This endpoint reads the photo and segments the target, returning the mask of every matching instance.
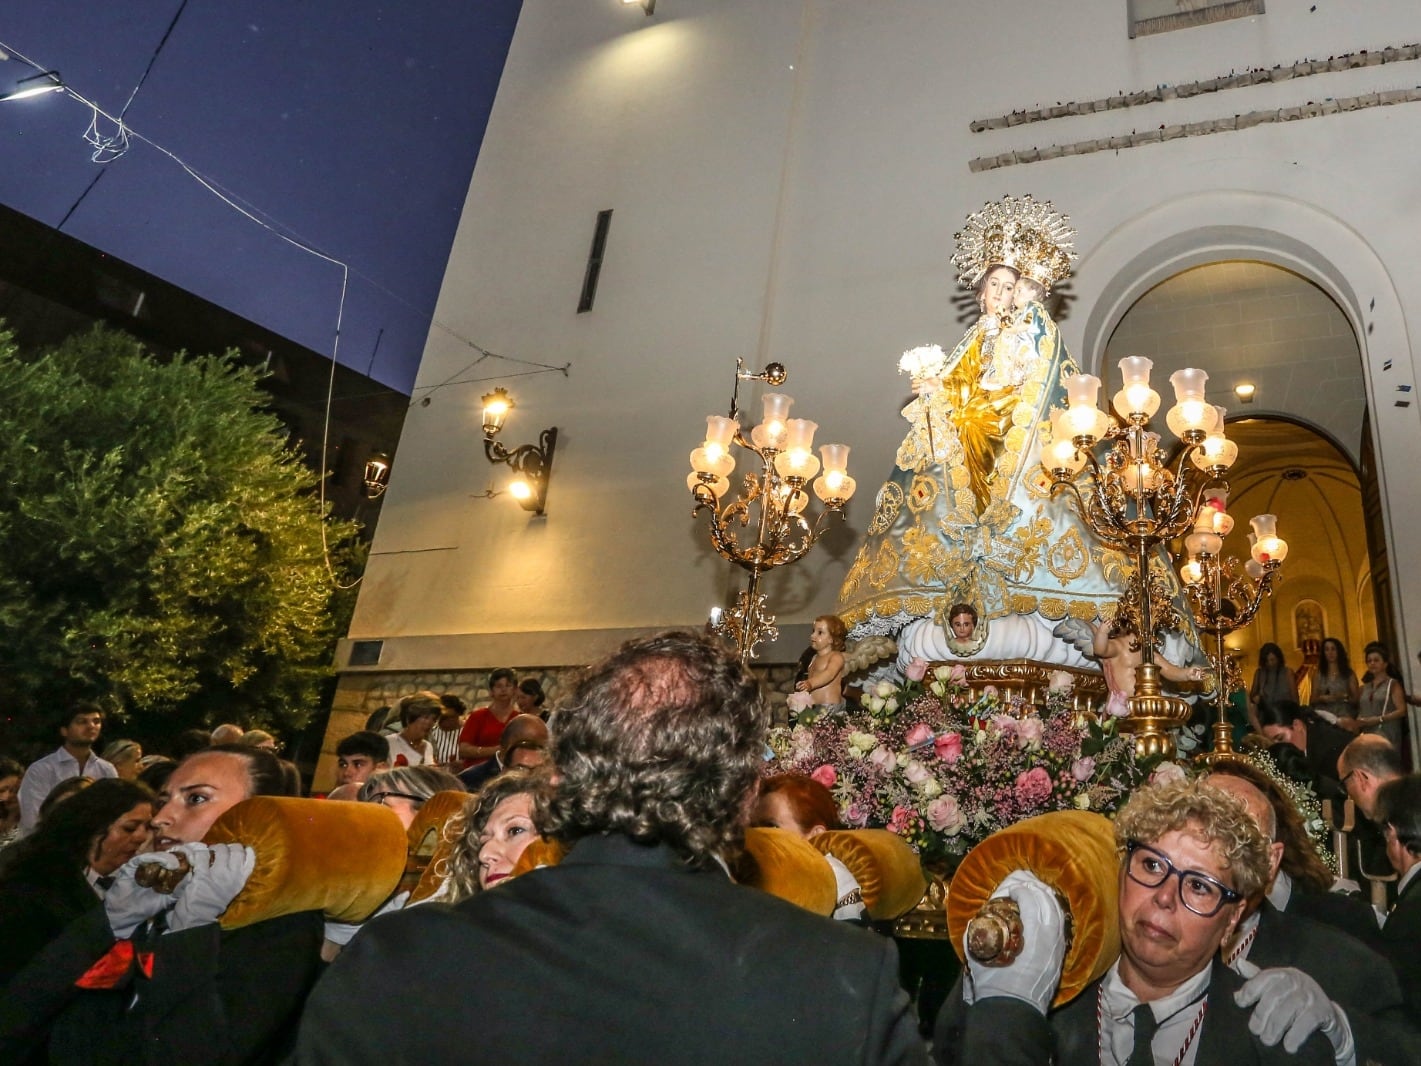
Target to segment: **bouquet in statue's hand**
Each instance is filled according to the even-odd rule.
[[[941,383],[947,369],[947,356],[939,345],[925,345],[905,351],[900,359],[898,366],[899,372],[910,375],[914,392],[920,395],[934,391]]]

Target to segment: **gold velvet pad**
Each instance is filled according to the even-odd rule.
[[[1073,999],[1085,986],[1108,970],[1120,953],[1118,905],[1120,861],[1110,820],[1099,814],[1080,811],[1059,811],[1032,817],[993,834],[967,854],[951,882],[947,905],[948,927],[954,949],[964,959],[963,938],[968,923],[1008,873],[1027,869],[1067,899],[1074,930],[1054,1004],[1059,1007]]]
[[[837,858],[858,881],[869,916],[875,921],[896,919],[917,905],[927,888],[919,856],[899,835],[882,829],[828,830],[810,838],[808,842],[821,853]]]
[[[447,859],[454,845],[446,839],[449,820],[469,807],[476,797],[465,792],[446,791],[436,793],[423,804],[407,832],[408,859],[399,889],[412,892],[407,905],[421,901],[436,892],[447,873]]]
[[[204,837],[205,843],[240,843],[253,848],[257,862],[245,886],[220,917],[221,928],[234,929],[289,914],[312,910],[322,910],[329,921],[358,922],[368,917],[394,892],[406,865],[406,833],[395,813],[379,804],[264,796],[246,799],[223,814]]]
[[[781,829],[752,827],[745,831],[745,849],[752,863],[746,864],[753,869],[744,882],[819,915],[831,916],[837,901],[837,887],[835,875],[822,854],[803,838]]]

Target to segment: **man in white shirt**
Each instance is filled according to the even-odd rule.
[[[53,788],[61,781],[80,776],[95,779],[117,777],[115,766],[92,753],[100,735],[104,717],[102,709],[91,703],[80,703],[64,714],[57,724],[63,743],[55,752],[38,760],[29,766],[20,784],[19,793],[21,835],[28,834],[38,822],[40,806]]]

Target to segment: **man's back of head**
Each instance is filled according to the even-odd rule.
[[[231,723],[224,723],[216,727],[211,734],[211,742],[213,746],[237,743],[244,734],[244,730],[241,726]]]
[[[756,679],[721,644],[693,632],[670,632],[629,642],[616,653],[585,670],[553,724],[552,757],[558,776],[551,794],[540,799],[537,821],[544,833],[568,843],[593,834],[620,833],[642,844],[665,843],[694,866],[705,867],[740,850],[748,801],[758,777],[768,720]]]
[[[1421,861],[1421,773],[1395,778],[1379,788],[1377,796],[1376,815],[1386,834],[1388,858],[1399,874],[1404,874]]]

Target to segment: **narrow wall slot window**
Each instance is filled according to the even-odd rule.
[[[580,313],[590,311],[593,306],[613,210],[607,209],[598,212],[590,251],[586,267],[585,275],[577,310]]]

